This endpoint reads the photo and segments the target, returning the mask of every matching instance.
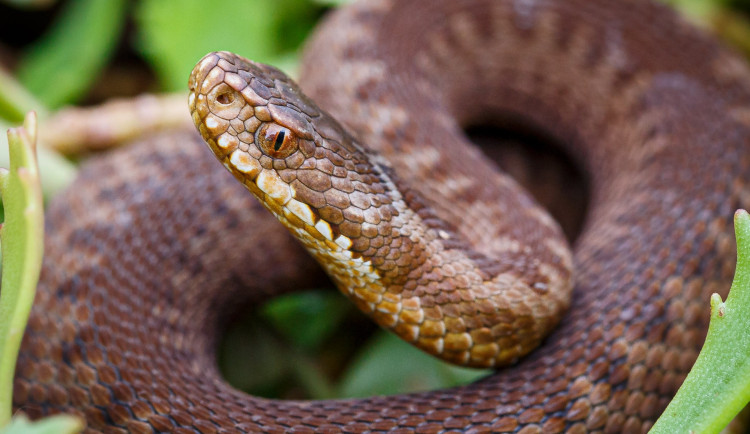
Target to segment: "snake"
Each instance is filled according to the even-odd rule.
[[[45,254],[38,291],[20,352],[14,390],[14,407],[34,418],[63,411],[85,418],[88,432],[521,432],[646,432],[664,409],[696,359],[708,325],[710,293],[726,294],[734,269],[735,246],[731,218],[735,209],[750,206],[750,70],[741,58],[665,6],[643,0],[366,0],[342,7],[325,18],[305,47],[298,85],[275,68],[223,51],[206,55],[191,73],[189,107],[198,132],[178,128],[152,134],[122,149],[89,159],[72,186],[53,200],[47,209]],[[216,366],[215,346],[231,310],[325,279],[323,269],[339,289],[376,322],[421,349],[459,365],[495,368],[491,375],[465,386],[403,395],[317,401],[268,399],[246,395],[225,383]],[[591,197],[583,228],[571,248],[546,212],[466,138],[468,125],[509,121],[540,130],[553,137],[586,173]]]

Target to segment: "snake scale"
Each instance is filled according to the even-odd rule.
[[[462,364],[498,366],[519,361],[478,382],[448,390],[358,400],[284,401],[247,396],[224,383],[215,367],[215,343],[229,309],[308,284],[323,274],[302,248],[242,186],[218,166],[195,132],[179,130],[160,133],[86,164],[73,186],[49,205],[43,273],[18,364],[14,397],[16,407],[34,417],[64,411],[84,416],[89,431],[120,432],[645,432],[665,407],[695,360],[707,327],[709,294],[728,290],[734,267],[733,210],[750,205],[750,72],[743,61],[663,6],[644,1],[572,0],[368,0],[340,9],[326,18],[304,51],[301,86],[314,103],[280,72],[229,53],[211,53],[198,64],[191,78],[193,118],[219,159],[297,234],[332,275],[335,283],[378,322],[426,350]],[[566,147],[591,180],[591,205],[572,260],[557,228],[540,208],[468,143],[462,128],[499,116],[543,129]]]

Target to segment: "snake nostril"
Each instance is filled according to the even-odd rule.
[[[234,95],[230,92],[220,93],[216,98],[216,100],[219,104],[226,105],[231,104],[234,100]]]

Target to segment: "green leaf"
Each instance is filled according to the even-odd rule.
[[[274,398],[283,398],[292,386],[296,391],[303,390],[313,399],[329,399],[334,397],[333,388],[326,377],[322,373],[315,359],[310,355],[283,341],[274,334],[270,326],[255,318],[251,317],[230,326],[219,347],[219,363],[225,379],[235,387],[255,395]]]
[[[341,295],[332,291],[310,291],[278,297],[268,302],[264,307],[262,312],[264,317],[278,330],[295,345],[308,349],[318,348],[322,342],[336,331],[345,315],[350,311],[351,304]]]
[[[49,199],[72,182],[77,173],[77,169],[75,165],[53,150],[43,146],[39,146],[36,151],[42,185],[42,192],[45,200]],[[8,167],[10,163],[8,154],[0,152],[0,167]],[[0,130],[7,130],[10,125],[0,121]]]
[[[8,131],[8,139],[10,158],[10,170],[0,171],[0,193],[4,206],[5,220],[0,231],[0,239],[2,243],[2,273],[0,291],[0,426],[7,424],[11,417],[13,381],[17,356],[33,300],[40,272],[43,247],[43,210],[42,197],[35,154],[36,130],[36,117],[33,113],[28,115],[23,128],[15,128]]]
[[[408,344],[392,334],[383,331],[377,334],[360,353],[341,380],[342,387],[338,396],[351,398],[414,392],[449,387],[469,383],[489,374],[492,370],[484,370],[456,367],[429,355]]]
[[[42,118],[47,116],[46,109],[41,103],[12,76],[0,68],[0,118],[12,123],[17,124],[22,122],[26,113],[30,111],[34,111]]]
[[[668,4],[680,11],[687,17],[691,19],[696,24],[706,27],[710,27],[712,18],[716,15],[718,11],[727,6],[727,0],[663,0],[663,2]]]
[[[290,361],[286,353],[286,348],[273,334],[257,320],[246,320],[229,328],[220,346],[219,359],[222,373],[228,382],[238,389],[268,396],[272,394],[275,387],[291,370]]]
[[[21,63],[16,75],[26,88],[49,107],[56,108],[67,103],[74,102],[83,95],[102,70],[110,56],[122,31],[125,17],[126,0],[70,0],[55,24],[45,36],[33,46]]]
[[[82,420],[76,417],[68,415],[56,415],[31,422],[23,416],[13,418],[10,424],[3,428],[0,428],[0,434],[71,434],[79,432],[83,429],[84,425]]]
[[[141,51],[157,72],[163,89],[169,91],[185,91],[188,75],[199,59],[209,52],[222,50],[231,51],[260,62],[278,64],[283,60],[278,66],[289,71],[288,54],[299,45],[312,27],[320,10],[310,2],[301,0],[271,1],[265,0],[245,0],[240,2],[233,0],[185,0],[176,8],[172,2],[160,0],[141,0],[135,12],[137,27],[137,41]]]
[[[750,400],[750,216],[745,210],[738,210],[734,217],[738,256],[734,279],[727,300],[723,303],[718,293],[711,296],[711,317],[707,338],[696,362],[676,395],[650,432],[655,433],[716,433],[723,429]]]
[[[326,6],[331,7],[339,7],[349,3],[351,3],[355,0],[313,0],[315,3]]]

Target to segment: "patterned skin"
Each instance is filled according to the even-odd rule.
[[[562,143],[589,175],[592,198],[584,229],[574,245],[575,282],[569,309],[542,345],[517,363],[473,384],[448,390],[359,400],[279,401],[246,396],[225,384],[215,369],[213,346],[227,308],[308,282],[314,269],[301,250],[245,190],[212,162],[197,136],[183,131],[160,135],[88,164],[71,190],[50,205],[43,277],[19,361],[15,397],[17,407],[33,416],[63,411],[84,415],[91,431],[126,432],[385,432],[646,432],[666,405],[695,359],[707,327],[709,294],[728,290],[734,266],[732,211],[750,206],[750,113],[750,72],[743,62],[663,7],[643,1],[569,0],[369,0],[345,8],[329,17],[306,48],[300,87],[350,132],[346,133],[300,94],[274,70],[248,63],[250,82],[223,77],[206,86],[242,93],[241,99],[219,91],[213,95],[226,106],[213,121],[206,112],[198,115],[220,158],[279,216],[284,216],[328,270],[335,261],[354,264],[355,278],[336,274],[337,283],[358,282],[357,303],[388,328],[426,323],[439,310],[428,304],[423,315],[411,309],[413,295],[454,307],[457,295],[478,292],[439,288],[433,295],[429,282],[460,280],[442,269],[448,251],[474,262],[466,268],[486,281],[509,272],[539,295],[559,297],[534,285],[553,282],[553,257],[565,258],[564,250],[545,242],[553,230],[536,206],[467,142],[461,128],[501,115],[543,129]],[[370,274],[386,278],[389,253],[378,252],[402,236],[378,229],[387,226],[416,231],[413,244],[435,256],[410,251],[402,257],[437,261],[437,273],[396,301],[383,294],[401,283],[395,275],[372,287]],[[360,219],[378,227],[377,234],[345,225],[347,205],[317,174],[297,176],[296,170],[312,158],[319,172],[343,167],[341,192],[357,184],[376,210]],[[504,352],[490,344],[473,354],[466,335],[445,325],[442,349],[461,363]],[[538,267],[502,268],[516,261],[503,252],[527,248],[549,255]],[[416,337],[416,345],[436,351],[439,326],[430,325]],[[242,114],[249,101],[267,100],[268,110]],[[363,167],[332,164],[336,156],[351,158]],[[478,319],[465,332],[490,328]],[[232,127],[238,140],[219,136]],[[300,111],[282,109],[284,100]],[[425,226],[412,226],[416,214]]]

